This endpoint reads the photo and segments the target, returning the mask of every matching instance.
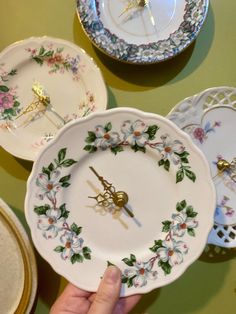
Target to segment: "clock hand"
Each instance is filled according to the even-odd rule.
[[[223,171],[227,171],[228,172],[231,179],[235,182],[236,182],[236,158],[233,158],[232,162],[230,163],[224,159],[222,159],[218,160],[216,164],[217,168],[219,171],[212,179],[216,178],[219,174],[225,172]]]
[[[104,188],[105,193],[104,194],[108,193],[111,197],[114,204],[120,208],[124,208],[124,209],[128,214],[130,217],[134,217],[134,215],[126,206],[126,205],[128,202],[128,196],[126,192],[122,191],[120,191],[116,192],[115,187],[101,176],[99,175],[95,169],[91,166],[89,168],[96,176],[102,184]],[[98,196],[102,197],[102,195],[100,194],[96,197],[91,197],[94,198],[98,201]]]
[[[66,122],[56,111],[53,107],[50,101],[50,97],[47,95],[46,94],[44,89],[42,85],[41,85],[37,82],[35,82],[32,87],[32,91],[33,91],[37,98],[37,99],[31,102],[15,119],[15,120],[28,113],[35,111],[36,109],[40,110],[40,106],[41,108],[43,107],[44,109],[40,111],[45,111],[45,109],[49,109],[51,111],[65,124]],[[33,121],[34,119],[34,117],[27,121],[28,122]]]
[[[146,1],[144,0],[131,0],[133,1],[129,1],[129,2],[125,8],[124,9],[119,16],[120,17],[124,14],[132,9],[137,8],[144,7],[146,5]]]
[[[66,124],[66,122],[62,117],[54,108],[51,103],[50,98],[47,94],[46,96],[46,92],[44,88],[44,87],[37,82],[36,81],[33,85],[32,89],[34,93],[38,98],[41,103],[47,108],[51,111],[61,120],[63,124]]]
[[[150,4],[150,0],[144,0],[145,4],[146,9],[147,8],[151,23],[153,26],[156,32],[158,32],[155,21],[154,16],[153,16]]]

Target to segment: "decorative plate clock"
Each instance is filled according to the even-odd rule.
[[[107,105],[107,90],[101,73],[99,69],[92,59],[80,48],[74,44],[65,40],[46,37],[39,38],[31,38],[12,44],[0,53],[0,145],[10,153],[20,158],[34,161],[39,151],[47,142],[51,140],[60,128],[67,122],[89,114],[92,112],[105,110]]]
[[[183,130],[190,135],[195,144],[201,149],[206,156],[210,166],[213,179],[216,187],[217,195],[217,202],[215,214],[214,225],[208,239],[209,243],[215,244],[224,247],[236,247],[236,210],[235,206],[236,198],[236,151],[233,144],[235,136],[236,102],[236,89],[232,87],[217,87],[208,89],[197,95],[190,97],[182,101],[169,113],[167,117],[179,126]]]
[[[158,0],[77,0],[77,12],[83,28],[85,32],[94,45],[110,56],[121,61],[132,63],[141,64],[155,63],[166,60],[175,56],[188,47],[197,36],[207,15],[209,2],[208,0],[165,0],[167,1]]]
[[[40,254],[48,261],[57,272],[79,287],[89,291],[96,291],[103,272],[109,264],[117,265],[122,271],[122,296],[146,292],[169,283],[178,278],[199,256],[203,250],[209,233],[212,227],[215,204],[215,192],[207,162],[198,148],[193,144],[188,136],[167,119],[157,115],[128,108],[119,108],[100,113],[95,113],[65,126],[51,142],[43,149],[34,165],[27,186],[27,193],[25,203],[27,221],[31,229],[33,241]]]

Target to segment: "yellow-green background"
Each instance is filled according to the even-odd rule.
[[[197,39],[190,47],[177,57],[161,64],[146,66],[135,66],[121,63],[111,59],[95,49],[84,34],[81,28],[75,12],[75,0],[0,0],[0,51],[13,42],[33,36],[39,36],[46,35],[66,39],[76,43],[87,51],[95,60],[102,71],[107,85],[109,96],[109,107],[127,106],[166,115],[174,105],[183,99],[210,87],[221,86],[236,86],[236,0],[212,0],[209,9],[209,13],[203,28]],[[145,295],[132,313],[185,314],[189,313],[198,314],[236,313],[236,249],[228,250],[210,246],[204,252],[200,258],[174,283]],[[26,228],[23,205],[26,188],[26,181],[32,168],[32,163],[15,158],[0,148],[0,197],[8,203],[20,218]],[[39,276],[38,297],[35,306],[35,313],[47,313],[52,303],[65,286],[66,281],[56,274],[45,261],[37,255]]]

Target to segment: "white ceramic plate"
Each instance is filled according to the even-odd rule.
[[[183,130],[190,135],[195,144],[201,149],[206,156],[210,166],[217,192],[217,207],[215,213],[215,223],[208,240],[210,243],[226,247],[236,247],[236,209],[235,205],[236,199],[236,183],[230,177],[230,171],[225,171],[219,174],[216,164],[219,159],[224,159],[231,162],[236,155],[236,150],[233,143],[236,141],[236,128],[235,124],[236,116],[236,88],[230,87],[217,87],[208,89],[199,94],[195,95],[184,100],[177,104],[167,117],[176,124]]]
[[[27,185],[27,192],[25,204],[27,221],[31,229],[33,240],[38,251],[52,266],[55,270],[80,288],[91,291],[96,291],[102,275],[109,262],[119,266],[123,274],[123,286],[121,295],[129,295],[146,292],[169,283],[178,278],[192,262],[198,258],[205,246],[208,234],[212,227],[215,204],[215,193],[208,165],[202,153],[193,145],[188,136],[165,118],[157,115],[127,108],[119,108],[100,113],[95,113],[65,127],[58,135],[41,153],[35,163]],[[119,191],[128,193],[129,200],[126,206],[134,215],[133,219],[124,211],[111,203],[98,205],[95,199],[88,196],[96,197],[99,193],[103,194],[103,186],[89,167],[93,168]],[[207,198],[202,197],[203,193],[207,194]]]
[[[0,301],[1,309],[6,313],[19,313],[30,313],[34,302],[37,288],[37,268],[33,249],[25,231],[18,219],[12,211],[4,201],[0,198],[0,249],[1,249],[0,266],[1,270],[0,275]]]
[[[63,124],[59,118],[50,110],[46,110],[45,114],[37,115],[37,110],[28,113],[17,118],[24,110],[35,98],[31,88],[35,82],[39,82],[44,88],[50,97],[51,103],[56,111],[66,122],[73,119],[76,119],[91,112],[105,110],[107,105],[107,93],[105,84],[102,75],[100,71],[92,59],[80,48],[76,45],[65,40],[46,37],[40,38],[32,38],[12,44],[0,53],[0,145],[12,154],[20,158],[31,160],[35,160],[39,150],[51,139]]]
[[[83,0],[85,1],[77,0],[77,13],[85,32],[93,43],[104,52],[112,57],[122,61],[139,64],[153,63],[166,60],[175,56],[185,49],[197,36],[207,15],[209,2],[208,0],[149,0],[147,6],[134,8],[123,14],[122,13],[127,6],[139,2],[139,0]]]

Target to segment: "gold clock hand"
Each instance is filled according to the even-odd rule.
[[[146,5],[146,1],[144,0],[131,0],[133,1],[129,1],[129,2],[125,8],[124,9],[119,16],[120,17],[124,14],[132,9],[137,8],[144,7]]]
[[[128,209],[126,205],[128,201],[128,196],[126,192],[122,191],[120,191],[116,192],[116,190],[114,186],[97,173],[97,171],[91,166],[90,165],[90,169],[96,176],[102,184],[104,188],[105,194],[108,193],[111,197],[113,201],[114,204],[120,208],[124,208],[130,217],[134,217],[134,214]]]
[[[224,159],[222,159],[218,160],[216,165],[219,172],[211,179],[215,179],[217,176],[225,171],[229,171],[230,172],[229,175],[231,179],[235,182],[236,182],[236,158],[233,158],[232,162],[230,163]]]
[[[34,93],[38,98],[41,103],[47,108],[51,111],[61,120],[63,124],[66,124],[66,122],[62,117],[54,108],[51,103],[50,98],[46,93],[44,87],[40,84],[37,82],[36,81],[33,85],[32,89]]]

